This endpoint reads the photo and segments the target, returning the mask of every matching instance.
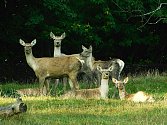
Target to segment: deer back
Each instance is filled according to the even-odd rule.
[[[57,77],[55,76],[59,77],[57,76],[67,75],[71,73],[75,73],[79,71],[81,69],[82,65],[81,63],[76,57],[72,56],[62,56],[62,57],[46,58],[36,58],[36,64],[38,68],[37,68],[35,72],[37,76],[46,76],[53,77],[51,76]]]
[[[21,95],[22,96],[39,96],[43,94],[44,92],[46,95],[46,89],[43,89],[43,90],[39,88],[25,88],[27,89],[22,89],[16,90],[17,94]],[[42,93],[42,91],[43,91],[43,92]]]
[[[60,97],[60,98],[65,99],[69,99],[73,98],[78,99],[100,99],[100,95],[101,96],[99,88],[95,88],[93,89],[83,89],[77,90],[69,91],[61,96]]]

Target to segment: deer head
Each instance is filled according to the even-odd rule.
[[[36,39],[35,39],[30,43],[25,43],[21,38],[19,41],[22,46],[24,46],[24,50],[26,54],[28,54],[32,53],[32,48],[36,43]]]
[[[97,66],[97,70],[101,72],[102,76],[101,75],[102,79],[109,79],[109,71],[110,73],[113,69],[113,67],[112,66],[107,69],[103,69],[99,66]]]
[[[65,32],[60,36],[56,36],[51,32],[50,31],[50,36],[54,41],[54,46],[56,47],[60,47],[61,46],[61,42],[65,37],[65,35],[66,37]]]
[[[85,47],[82,45],[83,52],[80,54],[82,57],[90,57],[92,54],[92,46],[89,47],[89,49]]]
[[[115,83],[115,86],[118,88],[120,99],[125,99],[126,93],[125,89],[125,85],[128,81],[128,77],[127,77],[122,81],[118,81],[117,79],[113,78],[112,79],[113,83]]]
[[[85,60],[85,62],[88,68],[89,66],[90,70],[93,70],[93,66],[92,59],[93,58],[92,55],[92,46],[88,47],[90,48],[88,49],[82,45],[83,52],[80,53],[80,57],[84,60]]]

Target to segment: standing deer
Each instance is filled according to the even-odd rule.
[[[125,85],[128,81],[128,77],[127,77],[122,81],[118,81],[117,79],[113,78],[112,77],[113,84],[114,82],[119,91],[119,96],[121,100],[125,100],[125,99],[130,101],[137,102],[153,102],[155,101],[152,96],[142,91],[138,91],[137,93],[132,94],[128,94],[125,89]]]
[[[98,85],[99,85],[101,76],[102,75],[98,72],[96,67],[99,65],[100,66],[103,68],[104,68],[108,67],[113,66],[113,70],[110,73],[110,78],[115,77],[113,78],[120,79],[120,75],[123,69],[125,64],[124,63],[122,60],[118,59],[114,59],[106,61],[100,61],[102,60],[96,61],[95,61],[94,57],[92,55],[92,49],[91,45],[87,50],[87,48],[83,46],[83,48],[86,53],[81,53],[81,56],[86,57],[87,57],[85,61],[88,66],[91,70],[92,72],[92,76],[93,76],[95,81],[97,84]],[[115,88],[114,86],[114,93],[112,97],[115,98],[117,90],[116,86]]]
[[[62,54],[61,51],[61,43],[62,41],[65,37],[65,32],[60,36],[56,36],[51,32],[50,31],[50,36],[54,41],[54,57],[58,57],[63,56],[66,54]],[[61,79],[62,82],[64,87],[64,91],[66,88],[66,83],[68,82],[67,77],[66,79],[65,77]],[[60,81],[59,79],[56,79],[55,84],[56,84],[55,89],[56,87]]]
[[[90,62],[87,61],[87,56],[89,59],[88,51],[87,51],[88,49],[82,45],[82,51],[83,49],[82,53],[84,54],[80,55],[82,54],[72,54],[72,56],[75,56],[80,59],[86,61],[83,65],[83,67],[79,73],[78,78],[80,78],[81,74],[83,74],[87,73],[87,80],[88,78],[90,82],[92,78],[92,75],[89,74],[91,74],[90,71],[90,69],[86,66],[90,64],[86,64]],[[64,56],[66,55],[62,53],[61,50],[61,43],[62,41],[65,37],[65,32],[60,36],[56,36],[51,32],[50,31],[50,36],[54,41],[54,57],[57,57]],[[66,88],[66,83],[68,82],[67,78],[63,78],[62,81],[64,85],[64,91]],[[58,78],[56,81],[56,87],[59,82]],[[85,56],[82,56],[83,55]]]
[[[111,72],[113,68],[112,66],[107,69],[103,69],[99,66],[97,66],[97,70],[102,74],[101,79],[101,84],[99,88],[89,89],[82,89],[78,90],[70,91],[61,96],[60,98],[67,99],[71,98],[82,99],[106,99],[108,98],[109,86],[108,84],[109,80],[109,72]]]
[[[26,59],[26,60],[28,64],[33,70],[34,71],[37,78],[39,79],[40,86],[42,89],[45,84],[47,91],[48,94],[49,90],[49,85],[47,80],[49,79],[47,78],[59,78],[64,76],[68,76],[71,81],[70,85],[71,89],[78,89],[79,87],[77,80],[77,75],[80,70],[82,66],[82,62],[77,58],[74,56],[70,56],[54,57],[50,57],[36,58],[34,57],[32,52],[32,48],[36,43],[36,39],[34,40],[30,43],[26,43],[22,40],[20,38],[20,44],[25,47],[24,48]]]

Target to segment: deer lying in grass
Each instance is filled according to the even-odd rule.
[[[26,60],[28,64],[33,70],[34,71],[36,76],[39,80],[40,85],[41,89],[45,84],[46,86],[47,92],[49,92],[49,85],[47,80],[49,79],[47,78],[59,78],[64,76],[68,76],[71,81],[70,85],[71,89],[78,89],[79,87],[77,80],[77,75],[80,70],[82,66],[82,62],[77,58],[74,56],[69,56],[55,57],[51,57],[35,58],[33,55],[32,51],[32,47],[36,44],[36,40],[34,40],[30,43],[26,43],[22,40],[20,38],[20,44],[25,47],[24,48],[26,59]]]
[[[101,75],[102,74],[101,80],[101,84],[99,88],[89,89],[82,89],[78,90],[70,91],[61,96],[60,98],[67,99],[71,98],[82,99],[106,99],[108,98],[109,84],[108,86],[109,76],[109,72],[111,72],[113,67],[112,66],[107,69],[103,69],[99,66],[97,66],[97,70],[100,71]]]
[[[21,96],[35,96],[46,95],[47,93],[45,86],[43,89],[39,88],[29,88],[16,90],[17,94],[19,94]]]
[[[113,84],[114,82],[119,91],[119,96],[121,100],[125,100],[125,99],[130,101],[137,102],[154,102],[154,100],[152,96],[142,91],[138,91],[137,93],[132,94],[128,94],[125,89],[125,85],[128,81],[128,77],[127,77],[122,81],[118,81],[117,79],[113,78],[112,77]]]

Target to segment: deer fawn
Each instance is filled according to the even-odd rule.
[[[70,91],[61,96],[60,98],[67,99],[71,98],[82,99],[106,99],[108,98],[109,84],[108,86],[109,78],[109,72],[111,72],[113,68],[112,66],[107,69],[103,69],[99,66],[97,66],[97,70],[100,71],[101,75],[102,74],[101,80],[101,84],[99,88],[89,89],[82,89],[78,90]]]
[[[64,76],[68,76],[72,83],[70,83],[70,87],[73,89],[78,89],[79,87],[77,80],[77,75],[80,70],[82,66],[82,62],[77,58],[74,56],[70,56],[54,57],[50,57],[36,58],[34,57],[32,52],[32,48],[36,43],[36,39],[34,40],[30,43],[26,43],[22,40],[20,38],[20,44],[25,47],[24,48],[26,59],[26,60],[28,64],[33,70],[35,73],[35,74],[39,80],[39,82],[42,88],[45,84],[48,92],[49,92],[49,85],[47,80],[49,79],[47,78],[59,78]]]
[[[122,81],[118,81],[117,79],[113,78],[112,79],[113,83],[115,83],[115,86],[118,88],[119,92],[119,96],[121,100],[126,100],[124,99],[129,100],[135,102],[154,102],[154,100],[152,96],[142,91],[138,91],[137,93],[131,94],[126,93],[125,86],[125,85],[128,81],[128,77],[127,77]]]

